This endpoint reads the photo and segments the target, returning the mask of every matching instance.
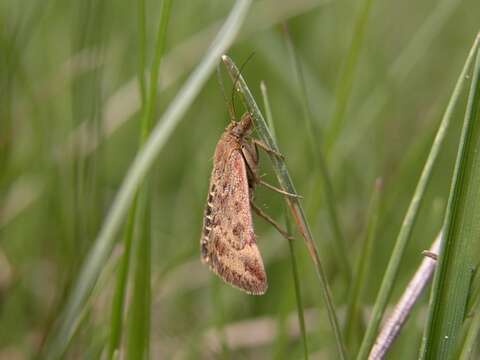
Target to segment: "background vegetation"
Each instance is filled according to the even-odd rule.
[[[145,1],[146,20],[142,23],[136,3],[121,1],[5,1],[0,2],[0,359],[45,358],[53,345],[60,316],[95,239],[144,137],[139,135],[147,101],[154,99],[153,122],[160,118],[204,54],[235,2],[231,1],[175,1],[162,14],[160,1]],[[365,320],[370,314],[399,230],[447,103],[480,26],[478,0],[404,1],[398,2],[305,0],[289,1],[254,1],[229,54],[239,65],[254,53],[242,72],[259,105],[263,105],[259,82],[266,81],[276,137],[307,214],[342,327],[352,293],[351,273],[347,269],[360,261],[369,218],[378,217],[359,304]],[[133,242],[122,348],[149,348],[150,358],[259,358],[292,359],[305,357],[299,329],[289,244],[271,226],[255,218],[256,232],[268,275],[269,289],[265,296],[251,297],[222,283],[199,262],[200,229],[215,144],[228,121],[227,108],[217,78],[212,75],[167,141],[138,197],[139,207],[133,226]],[[468,84],[457,105],[398,273],[390,303],[396,301],[443,224],[467,100]],[[111,255],[102,265],[100,280],[84,308],[75,315],[76,327],[65,358],[97,358],[106,351],[112,333],[112,301],[120,298],[115,290],[125,247],[122,227]],[[297,239],[293,244],[299,275],[310,357],[320,359],[335,358],[336,349],[315,271],[301,237],[294,233]],[[427,316],[428,297],[425,293],[391,352],[390,359],[417,358]],[[140,97],[138,81],[139,65],[149,71],[158,46],[157,35],[160,19],[167,19],[165,47],[160,67],[158,97]],[[283,197],[259,187],[255,198],[265,211],[283,223]],[[356,355],[367,323],[359,321],[346,337],[347,352]],[[368,215],[376,178],[383,178],[379,209]],[[276,182],[268,157],[262,155],[262,172],[270,183]],[[151,289],[135,300],[141,281],[151,279]],[[319,162],[321,150],[332,185],[325,182]],[[150,342],[137,344],[134,334],[144,334]],[[144,253],[137,238],[149,237]],[[243,111],[241,102],[236,99],[237,116]],[[332,220],[332,209],[337,214],[338,228]],[[347,250],[338,252],[341,237]],[[224,81],[228,97],[232,83]],[[302,89],[298,68],[306,83]],[[142,89],[151,90],[150,82]]]

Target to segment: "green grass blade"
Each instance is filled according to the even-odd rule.
[[[150,205],[151,191],[149,177],[148,175],[141,193],[142,193],[140,207],[143,211],[143,218],[140,224],[139,235],[136,239],[135,266],[133,273],[133,283],[132,300],[129,309],[129,319],[126,343],[126,359],[148,358],[150,333],[150,304],[151,262],[150,257],[151,252]],[[158,28],[156,39],[154,56],[150,73],[149,87],[143,110],[140,132],[140,145],[144,144],[150,134],[156,101],[158,78],[161,60],[164,52],[167,26],[170,18],[171,0],[162,0],[160,7],[160,12]],[[143,71],[139,74],[141,79],[144,73]]]
[[[316,128],[308,99],[305,81],[299,59],[292,40],[286,22],[283,26],[287,45],[300,94],[303,117],[307,128],[309,144],[315,165],[314,181],[317,183],[317,178],[321,183],[321,189],[325,197],[327,214],[334,238],[332,244],[338,263],[342,269],[348,281],[351,281],[352,272],[347,253],[347,246],[341,228],[335,204],[336,202],[332,183],[320,142],[317,140],[319,136],[319,132]],[[317,194],[313,194],[312,198],[317,198]]]
[[[139,46],[138,53],[139,51],[138,67],[138,78],[140,94],[141,109],[145,108],[147,90],[146,89],[145,71],[146,65],[146,30],[145,7],[145,0],[139,0],[137,4],[138,27],[139,35]]]
[[[308,360],[309,357],[305,323],[303,308],[298,270],[295,254],[295,249],[293,240],[288,240],[292,270],[292,275],[294,284],[296,304],[300,330],[304,353],[304,359]],[[262,94],[267,122],[273,137],[276,140],[274,123],[266,86],[263,81],[260,86]],[[288,210],[286,206],[284,210],[285,214],[285,219],[287,234],[292,235],[291,223],[288,214]]]
[[[372,346],[380,323],[397,277],[401,259],[413,229],[414,224],[435,164],[442,146],[445,137],[452,117],[454,108],[457,103],[464,85],[466,76],[468,69],[474,58],[478,44],[478,38],[477,38],[467,58],[466,62],[458,79],[437,132],[429,154],[411,201],[406,213],[391,256],[374,306],[371,319],[369,322],[357,359],[366,359]]]
[[[465,341],[463,345],[461,353],[458,358],[461,360],[471,360],[474,353],[474,350],[477,345],[478,341],[478,336],[480,332],[480,311],[476,310],[474,316],[469,326]]]
[[[385,84],[392,83],[401,84],[419,64],[419,60],[423,58],[439,34],[451,17],[461,2],[461,0],[443,0],[436,3],[436,6],[431,11],[419,29],[412,34],[411,39],[401,51],[397,55],[394,62],[389,66],[387,74],[387,79],[376,86],[369,92],[369,96],[363,101],[363,105],[357,111],[357,120],[339,134],[339,139],[333,145],[331,152],[332,158],[332,164],[341,163],[338,158],[347,157],[358,148],[359,144],[366,134],[383,119],[378,115],[384,110],[392,95],[392,93]]]
[[[155,50],[155,56],[150,73],[151,77],[149,82],[150,90],[147,97],[146,83],[144,78],[146,53],[145,46],[145,5],[143,0],[138,3],[140,43],[139,70],[139,83],[143,113],[140,130],[140,145],[143,145],[147,138],[152,121],[157,87],[157,80],[160,64],[164,49],[166,30],[170,12],[171,0],[163,1],[160,10],[160,17]],[[145,347],[138,349],[138,345],[146,345],[140,339],[148,339],[148,310],[149,300],[144,298],[148,292],[136,285],[149,286],[149,266],[150,262],[146,258],[150,252],[150,237],[149,226],[144,225],[137,245],[136,260],[136,267],[134,273],[134,289],[131,307],[132,319],[129,324],[128,344],[134,344],[127,347],[127,357],[132,351],[143,354]],[[138,197],[135,195],[130,208],[124,240],[124,253],[120,262],[115,293],[113,298],[111,328],[108,349],[108,358],[112,358],[116,349],[118,348],[123,326],[122,324],[130,258],[130,253],[134,230]],[[149,221],[149,209],[144,209],[144,222]],[[149,206],[144,199],[141,205]],[[148,198],[148,194],[143,194],[143,198]],[[148,192],[149,188],[143,191]]]
[[[348,348],[353,355],[359,345],[359,339],[355,338],[358,331],[362,326],[361,319],[361,309],[363,293],[368,282],[369,265],[372,261],[372,252],[375,241],[381,201],[380,201],[382,189],[382,181],[379,177],[375,182],[374,188],[369,207],[365,237],[357,259],[357,265],[355,271],[355,276],[352,282],[352,286],[349,293],[348,300],[349,298],[345,323],[345,336]]]
[[[462,330],[456,342],[455,358],[472,359],[475,349],[476,351],[477,336],[479,332],[480,321],[478,312],[480,301],[480,278],[478,270],[478,263],[473,273],[473,274],[469,296],[468,300],[466,317],[462,327]]]
[[[134,228],[138,196],[135,197],[129,210],[127,218],[127,223],[124,234],[124,246],[123,253],[120,259],[114,294],[112,300],[112,310],[109,341],[107,351],[107,359],[113,359],[115,352],[119,347],[120,339],[122,335],[123,325],[123,317],[126,291],[129,268],[132,241],[134,232]]]
[[[286,201],[299,231],[305,241],[308,252],[314,264],[316,274],[319,279],[323,298],[326,305],[330,324],[335,337],[338,354],[341,359],[346,359],[346,354],[342,334],[339,325],[330,290],[328,285],[327,278],[322,266],[319,256],[316,244],[314,240],[303,209],[298,198],[286,197]],[[227,56],[223,54],[222,59],[232,79],[235,83],[237,89],[241,94],[246,106],[254,118],[256,128],[262,140],[268,146],[277,152],[280,152],[275,140],[272,136],[258,106],[255,101],[245,81],[233,61]],[[285,161],[277,156],[270,154],[270,158],[278,181],[282,189],[292,194],[296,194],[295,188],[286,166]]]
[[[152,124],[155,106],[155,102],[158,85],[158,79],[160,68],[160,63],[164,53],[165,47],[166,32],[169,19],[172,0],[163,0],[161,3],[159,24],[157,32],[154,56],[151,71],[150,70],[149,90],[147,96],[147,101],[145,106],[145,110],[143,114],[144,118],[142,122],[142,128],[141,132],[142,140],[142,144],[145,142],[150,132]]]
[[[95,242],[81,269],[79,276],[70,294],[60,320],[60,327],[53,333],[49,347],[49,358],[58,358],[63,354],[73,333],[74,325],[77,317],[88,298],[106,259],[110,254],[115,241],[115,237],[124,219],[136,191],[153,164],[155,159],[210,75],[214,70],[219,57],[229,48],[239,31],[251,4],[251,0],[238,0],[229,15],[206,54],[160,119],[158,124],[153,130],[151,135],[134,160],[114,201]]]
[[[441,249],[438,267],[434,280],[428,324],[426,330],[423,359],[450,359],[453,353],[458,334],[464,321],[473,272],[478,262],[476,255],[480,249],[480,243],[478,235],[480,231],[480,223],[479,219],[480,209],[480,126],[480,53],[477,49],[476,63],[473,73],[465,118],[458,153],[445,223],[445,236],[443,245]]]
[[[436,261],[428,256],[424,256],[421,263],[405,288],[402,295],[395,305],[393,309],[385,320],[372,348],[369,355],[369,359],[383,359],[404,327],[408,317],[411,313],[415,305],[423,291],[430,281],[436,266]],[[444,233],[440,231],[429,250],[433,254],[438,255],[441,241]],[[415,335],[417,334],[410,333],[409,336]]]
[[[136,239],[134,256],[135,256],[132,281],[132,297],[128,312],[129,318],[127,323],[126,336],[125,359],[148,359],[150,332],[150,271],[151,265],[150,256],[151,238],[150,215],[149,188],[147,180],[139,198],[139,208],[144,210],[140,212],[139,230],[139,234]]]
[[[117,275],[115,291],[112,300],[112,310],[109,341],[107,349],[107,359],[113,359],[115,352],[118,348],[123,328],[123,317],[126,292],[130,261],[130,252],[134,234],[138,195],[137,193],[133,200],[127,216],[127,224],[124,235],[124,245],[123,254],[120,260],[119,267]],[[145,0],[139,0],[137,10],[138,14],[139,48],[138,73],[138,78],[142,112],[145,113],[147,97],[146,96],[145,66],[146,60],[146,31],[145,4]],[[140,133],[140,145],[145,141],[142,130]],[[146,128],[145,117],[143,117],[142,122],[141,129]]]
[[[366,27],[373,1],[374,0],[363,0],[360,5],[360,9],[356,18],[352,33],[351,43],[346,57],[341,69],[337,85],[335,96],[335,106],[325,139],[325,151],[327,158],[333,145],[342,129],[353,83],[353,80],[361,51]]]

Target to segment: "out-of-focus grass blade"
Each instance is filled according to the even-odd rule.
[[[367,327],[357,360],[366,359],[374,342],[375,337],[397,277],[400,264],[404,251],[409,240],[428,184],[431,178],[432,171],[438,157],[452,117],[454,108],[457,103],[464,85],[466,75],[469,68],[474,59],[478,46],[478,36],[470,51],[465,64],[459,77],[439,127],[413,196],[406,213],[384,276],[381,285],[373,310],[371,319]]]
[[[351,266],[347,255],[347,246],[341,230],[339,219],[336,208],[336,203],[332,182],[319,139],[320,135],[315,125],[311,108],[309,103],[305,80],[298,55],[288,29],[287,23],[285,21],[283,28],[287,45],[296,79],[301,100],[302,112],[306,127],[309,146],[313,157],[313,178],[316,185],[321,180],[321,186],[315,186],[312,198],[319,198],[320,194],[315,193],[320,188],[325,197],[327,213],[333,236],[332,246],[335,251],[338,263],[346,277],[347,281],[351,282],[352,273]]]
[[[463,128],[456,163],[455,170],[445,222],[445,237],[441,249],[438,267],[435,277],[432,293],[428,324],[426,329],[423,359],[450,359],[453,353],[458,334],[465,319],[468,298],[471,286],[473,271],[478,263],[478,254],[480,250],[480,80],[480,53],[477,49],[477,55],[470,90]]]
[[[293,240],[289,239],[288,242],[289,243],[290,257],[292,268],[292,275],[294,283],[295,294],[299,324],[303,346],[304,354],[304,359],[308,360],[309,357],[308,352],[308,346],[303,308],[297,264],[295,256],[295,249]],[[263,81],[261,84],[261,90],[263,99],[267,122],[272,133],[273,138],[276,139],[274,123],[266,86]],[[287,233],[291,235],[292,233],[290,218],[288,216],[288,208],[285,206],[284,210],[285,214],[285,220]]]
[[[141,190],[140,207],[143,218],[139,217],[139,235],[136,239],[133,279],[132,300],[128,310],[129,317],[126,340],[125,359],[149,359],[150,325],[150,309],[151,303],[150,294],[151,272],[151,229],[150,224],[151,208],[151,181],[148,175]],[[143,112],[140,133],[140,144],[143,145],[150,135],[153,119],[157,93],[158,77],[162,57],[164,52],[167,27],[169,20],[172,0],[162,0],[160,8],[160,13],[153,60],[151,68],[147,94],[142,96]],[[143,12],[140,17],[141,42],[145,41],[145,17]],[[140,81],[140,87],[146,88],[143,69],[140,69],[139,77]],[[140,64],[145,61],[145,46],[143,46]],[[138,10],[144,12],[144,4]]]
[[[136,214],[138,198],[138,192],[132,201],[127,218],[127,225],[124,231],[123,244],[123,254],[119,263],[119,269],[117,273],[115,291],[112,300],[112,313],[111,317],[109,341],[107,347],[107,358],[112,359],[119,346],[120,339],[122,335],[123,325],[123,318],[127,284],[130,263],[131,247],[134,235]],[[145,77],[146,49],[146,30],[145,7],[145,0],[139,0],[137,4],[139,40],[138,57],[138,78],[142,112],[145,114],[146,104],[147,99],[146,95],[147,91]],[[147,127],[147,118],[143,115],[142,120],[141,129]],[[140,145],[147,139],[142,139],[143,130],[140,134]]]
[[[107,359],[113,359],[115,351],[118,349],[120,340],[123,331],[123,318],[125,299],[130,260],[131,248],[134,233],[138,196],[135,196],[132,202],[127,218],[127,224],[124,231],[123,248],[123,253],[119,261],[119,267],[117,271],[115,290],[112,299],[112,313],[111,317],[109,341],[107,349]]]
[[[335,100],[335,106],[326,136],[325,151],[326,157],[329,157],[332,145],[336,140],[342,129],[353,83],[355,72],[363,42],[365,31],[373,1],[375,0],[363,0],[360,5],[360,9],[356,18],[352,33],[351,43],[346,57],[341,69],[338,82],[336,87]]]
[[[383,111],[390,100],[392,92],[384,85],[392,82],[399,84],[409,76],[429,49],[431,45],[435,43],[435,39],[443,29],[461,2],[461,0],[443,0],[437,2],[421,26],[411,35],[411,39],[401,51],[396,55],[395,60],[388,69],[388,81],[383,81],[372,89],[360,108],[356,110],[356,121],[351,123],[343,132],[339,133],[338,141],[334,142],[331,152],[332,157],[331,160],[332,165],[341,164],[343,161],[338,161],[338,157],[346,157],[357,149],[361,141],[365,138],[365,134],[378,124],[378,122],[385,120],[378,115]],[[332,171],[336,171],[335,167]]]
[[[127,322],[126,335],[125,359],[148,359],[150,334],[150,297],[151,241],[150,210],[149,181],[146,181],[139,197],[139,208],[144,211],[139,211],[139,220],[138,222],[141,227],[138,231],[139,235],[135,242],[134,255],[135,255],[132,282],[132,297],[128,312],[129,318]]]
[[[361,319],[361,304],[364,290],[368,280],[369,266],[372,261],[371,257],[373,246],[375,241],[380,207],[380,201],[382,189],[382,181],[379,177],[375,182],[372,197],[370,201],[364,240],[359,255],[358,253],[357,264],[354,274],[355,274],[349,294],[348,299],[348,304],[345,323],[345,337],[348,348],[351,354],[355,352],[359,345],[358,333],[363,333],[363,331],[359,332],[362,326]]]
[[[206,54],[160,119],[148,140],[137,155],[128,172],[106,218],[99,234],[81,269],[79,276],[73,287],[61,316],[59,325],[48,342],[48,357],[55,359],[63,354],[72,336],[77,317],[90,295],[91,291],[106,260],[110,254],[115,240],[115,235],[121,226],[136,191],[159,153],[177,125],[214,69],[219,58],[229,47],[235,38],[245,18],[252,0],[238,0],[229,15]]]
[[[480,308],[480,278],[478,270],[478,264],[474,271],[474,275],[472,279],[470,291],[468,299],[466,317],[462,327],[462,330],[457,338],[454,357],[464,360],[468,360],[473,358],[473,356],[476,349],[478,354],[477,343],[477,338],[480,331],[480,318],[478,309]]]
[[[467,332],[465,341],[462,348],[460,355],[457,357],[461,360],[471,360],[473,357],[475,347],[477,346],[478,336],[480,332],[480,312],[477,307],[474,316],[471,322]]]
[[[342,359],[346,359],[346,353],[342,335],[325,272],[321,263],[317,247],[312,234],[303,209],[297,197],[286,197],[286,201],[299,231],[303,238],[309,254],[315,267],[316,274],[320,281],[320,286],[327,311],[331,327],[335,337],[338,355]],[[255,126],[262,141],[269,147],[278,153],[280,152],[275,140],[272,136],[261,112],[246,83],[234,62],[227,55],[223,55],[222,59],[232,80],[235,84],[235,88],[241,93],[241,97],[249,111],[255,119]],[[274,154],[270,154],[270,158],[278,181],[283,190],[295,195],[297,194],[284,160]]]

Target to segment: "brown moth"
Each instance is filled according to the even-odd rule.
[[[209,265],[210,269],[226,282],[250,294],[259,295],[264,294],[267,288],[267,279],[261,255],[257,246],[252,220],[250,201],[256,178],[256,169],[258,162],[258,155],[254,144],[246,138],[252,127],[252,117],[247,111],[238,122],[232,121],[225,130],[216,146],[205,212],[201,237],[201,258],[203,262]]]

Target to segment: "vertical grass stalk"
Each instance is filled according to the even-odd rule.
[[[133,200],[127,218],[127,224],[124,232],[123,247],[123,253],[119,261],[116,284],[112,301],[112,309],[109,340],[107,351],[107,359],[114,359],[115,354],[119,347],[120,340],[122,335],[123,325],[123,317],[127,283],[130,262],[131,246],[134,233],[137,203],[138,199],[138,195],[136,195]]]
[[[151,253],[150,204],[151,193],[149,176],[147,175],[140,193],[140,206],[143,216],[142,221],[139,221],[138,237],[136,237],[135,258],[133,273],[132,299],[129,310],[129,318],[126,345],[126,359],[148,358],[149,350],[150,326],[150,304]],[[166,31],[170,15],[171,0],[162,0],[160,7],[160,13],[153,61],[151,66],[149,83],[142,115],[140,134],[140,144],[144,144],[150,134],[153,121],[157,92],[158,76],[162,57],[165,49]],[[143,70],[139,78],[143,78]]]
[[[335,106],[326,136],[325,141],[325,154],[328,159],[331,149],[343,127],[344,122],[353,83],[353,80],[361,51],[366,27],[373,1],[374,0],[363,0],[360,5],[360,9],[356,18],[352,33],[352,37],[349,49],[347,55],[341,68],[335,94]]]
[[[88,299],[102,269],[111,252],[115,241],[115,237],[124,220],[136,192],[158,155],[187,110],[213,71],[220,56],[229,48],[239,31],[244,21],[252,0],[237,0],[224,23],[203,58],[181,88],[160,119],[158,123],[152,131],[150,136],[133,161],[115,198],[98,235],[82,266],[78,277],[72,288],[62,313],[59,318],[59,323],[50,336],[47,346],[49,358],[57,359],[63,354],[74,332],[77,318]]]
[[[468,56],[465,64],[461,72],[438,129],[433,143],[419,180],[403,221],[379,291],[373,310],[357,359],[366,359],[375,339],[378,328],[382,318],[397,277],[400,264],[404,251],[409,240],[428,184],[431,178],[432,171],[439,154],[451,120],[453,116],[453,111],[460,97],[464,85],[467,72],[474,58],[478,45],[478,38],[477,38]]]
[[[304,359],[308,360],[309,357],[305,323],[301,294],[300,283],[295,255],[294,240],[288,239],[289,250],[292,269],[292,274],[294,285],[297,310],[299,325],[303,347],[304,353]],[[262,94],[267,122],[272,134],[273,139],[276,140],[275,128],[267,90],[265,83],[262,81],[260,85]],[[286,206],[284,210],[285,216],[285,220],[287,233],[291,236],[292,232],[290,220],[288,216],[288,209]]]
[[[370,201],[364,238],[362,244],[357,260],[357,265],[355,271],[355,276],[349,291],[348,302],[345,324],[345,336],[348,348],[352,355],[359,345],[360,340],[355,337],[359,330],[363,325],[361,321],[361,309],[363,294],[368,281],[368,274],[370,270],[369,266],[372,261],[372,252],[376,237],[378,220],[380,212],[380,201],[383,184],[379,177],[375,182],[372,196]]]
[[[336,202],[331,179],[321,145],[318,140],[319,132],[315,125],[308,98],[305,81],[298,57],[286,23],[284,23],[283,28],[289,53],[291,58],[294,73],[295,73],[302,102],[303,117],[306,124],[308,135],[309,145],[315,164],[315,173],[313,177],[316,183],[319,179],[322,183],[320,187],[324,194],[326,202],[326,208],[330,225],[334,238],[332,244],[338,263],[341,267],[349,283],[352,275],[351,266],[348,259],[346,243],[342,233],[336,208]],[[318,198],[314,193],[313,198]]]
[[[109,341],[107,349],[107,359],[113,359],[116,351],[118,350],[123,327],[123,317],[126,292],[130,261],[130,252],[134,234],[136,213],[138,197],[138,192],[132,201],[127,218],[127,225],[124,232],[123,249],[123,254],[119,262],[119,266],[114,294],[112,300],[112,310]],[[146,30],[145,7],[145,0],[139,0],[137,9],[139,38],[138,61],[138,79],[141,102],[141,112],[145,113],[146,95],[145,68],[146,48]],[[142,136],[140,132],[140,145],[143,141]]]
[[[383,359],[404,326],[407,319],[417,301],[430,280],[436,266],[436,260],[424,255],[423,261],[406,287],[402,295],[389,316],[385,321],[372,349],[369,355],[369,360],[378,360]],[[444,234],[440,231],[429,250],[430,253],[438,255],[441,241]]]
[[[298,198],[286,197],[286,201],[293,217],[298,230],[305,241],[308,252],[313,262],[319,280],[323,298],[325,303],[330,324],[334,334],[339,357],[346,360],[346,354],[342,335],[328,284],[326,275],[321,264],[317,248],[303,209]],[[249,111],[255,119],[255,126],[259,135],[266,145],[277,152],[280,152],[276,143],[270,132],[261,112],[252,95],[245,81],[239,72],[238,68],[228,56],[223,55],[222,59],[232,79],[235,83],[235,88],[241,93],[241,97]],[[270,154],[270,158],[278,181],[282,189],[287,192],[293,194],[297,194],[284,160],[274,154]]]
[[[480,232],[480,85],[480,53],[478,49],[471,83],[464,123],[457,156],[453,181],[451,189],[445,222],[445,235],[441,249],[438,267],[434,280],[430,305],[429,318],[425,334],[424,350],[421,356],[425,359],[450,359],[454,353],[456,341],[465,318],[474,270],[478,263],[476,255],[480,250],[479,236]]]
[[[474,313],[474,315],[469,327],[464,344],[463,345],[462,350],[458,358],[461,360],[471,360],[473,355],[474,355],[474,351],[478,344],[478,336],[480,332],[480,312],[477,307]]]

